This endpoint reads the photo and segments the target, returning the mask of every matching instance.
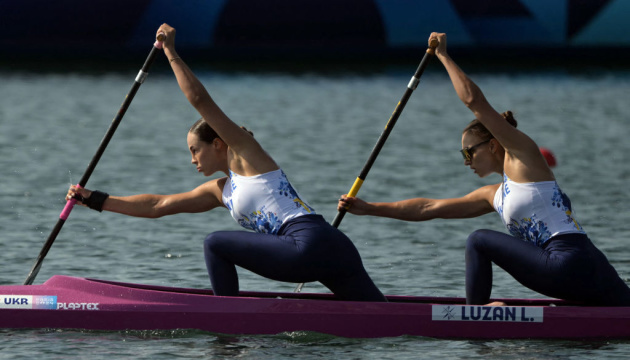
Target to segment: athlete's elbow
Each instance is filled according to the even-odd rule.
[[[473,111],[481,104],[482,104],[486,101],[485,97],[482,92],[478,86],[471,82],[466,85],[466,90],[460,98],[466,107]]]
[[[203,103],[203,98],[201,95],[194,93],[190,94],[186,94],[188,95],[186,96],[189,101],[190,104],[195,108],[199,108]]]
[[[468,92],[468,94],[467,95],[462,97],[461,99],[465,106],[469,109],[473,111],[476,109],[478,104],[482,101],[483,97],[484,96],[479,94],[481,93],[473,92]]]
[[[155,199],[152,203],[145,215],[145,217],[149,218],[154,219],[160,218],[170,214],[168,204],[168,202],[164,200],[159,200]]]

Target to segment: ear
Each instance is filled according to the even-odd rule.
[[[492,138],[489,143],[491,152],[492,153],[494,154],[496,150],[497,143],[495,142],[498,141],[494,138]]]
[[[216,139],[213,139],[212,145],[216,150],[220,150],[222,147],[226,146],[225,142],[219,138],[214,138]]]

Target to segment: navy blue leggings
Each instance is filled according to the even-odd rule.
[[[543,248],[503,233],[491,230],[477,230],[469,236],[466,247],[466,292],[467,304],[484,304],[489,303],[492,285],[492,262],[507,272],[523,285],[532,290],[547,296],[582,303],[586,305],[613,306],[630,306],[630,289],[620,277],[602,252],[595,247],[587,236],[582,234],[568,234],[556,236],[548,241]]]
[[[291,220],[284,224],[277,235],[256,233],[244,231],[221,231],[212,233],[205,238],[204,247],[205,259],[214,294],[225,296],[238,296],[239,290],[238,277],[235,264],[264,277],[279,281],[297,283],[319,281],[341,299],[357,301],[386,301],[385,297],[375,285],[364,268],[359,253],[351,240],[340,231],[329,224],[319,215],[305,215]]]

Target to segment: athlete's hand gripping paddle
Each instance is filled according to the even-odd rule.
[[[144,64],[136,77],[132,87],[125,98],[118,112],[107,131],[81,179],[77,186],[82,189],[86,185],[88,180],[114,134],[118,126],[131,103],[137,91],[148,75],[148,71],[162,47],[162,43],[166,38],[163,33],[158,34],[155,42]],[[41,250],[35,263],[25,281],[23,285],[31,285],[38,273],[44,259],[63,226],[77,200],[73,198],[68,200],[56,224]]]
[[[396,107],[378,140],[367,161],[348,194],[349,197],[355,197],[360,189],[377,157],[398,119],[410,97],[419,84],[420,78],[429,62],[435,53],[435,50],[439,44],[438,40],[434,38],[430,42],[429,46],[418,67],[407,86],[406,90]],[[334,227],[338,227],[348,209],[340,209],[332,224]],[[304,284],[300,283],[293,292],[300,292]]]

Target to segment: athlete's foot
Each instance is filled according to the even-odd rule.
[[[486,306],[506,306],[508,305],[504,302],[500,301],[494,301],[496,302],[492,302],[485,305]]]

